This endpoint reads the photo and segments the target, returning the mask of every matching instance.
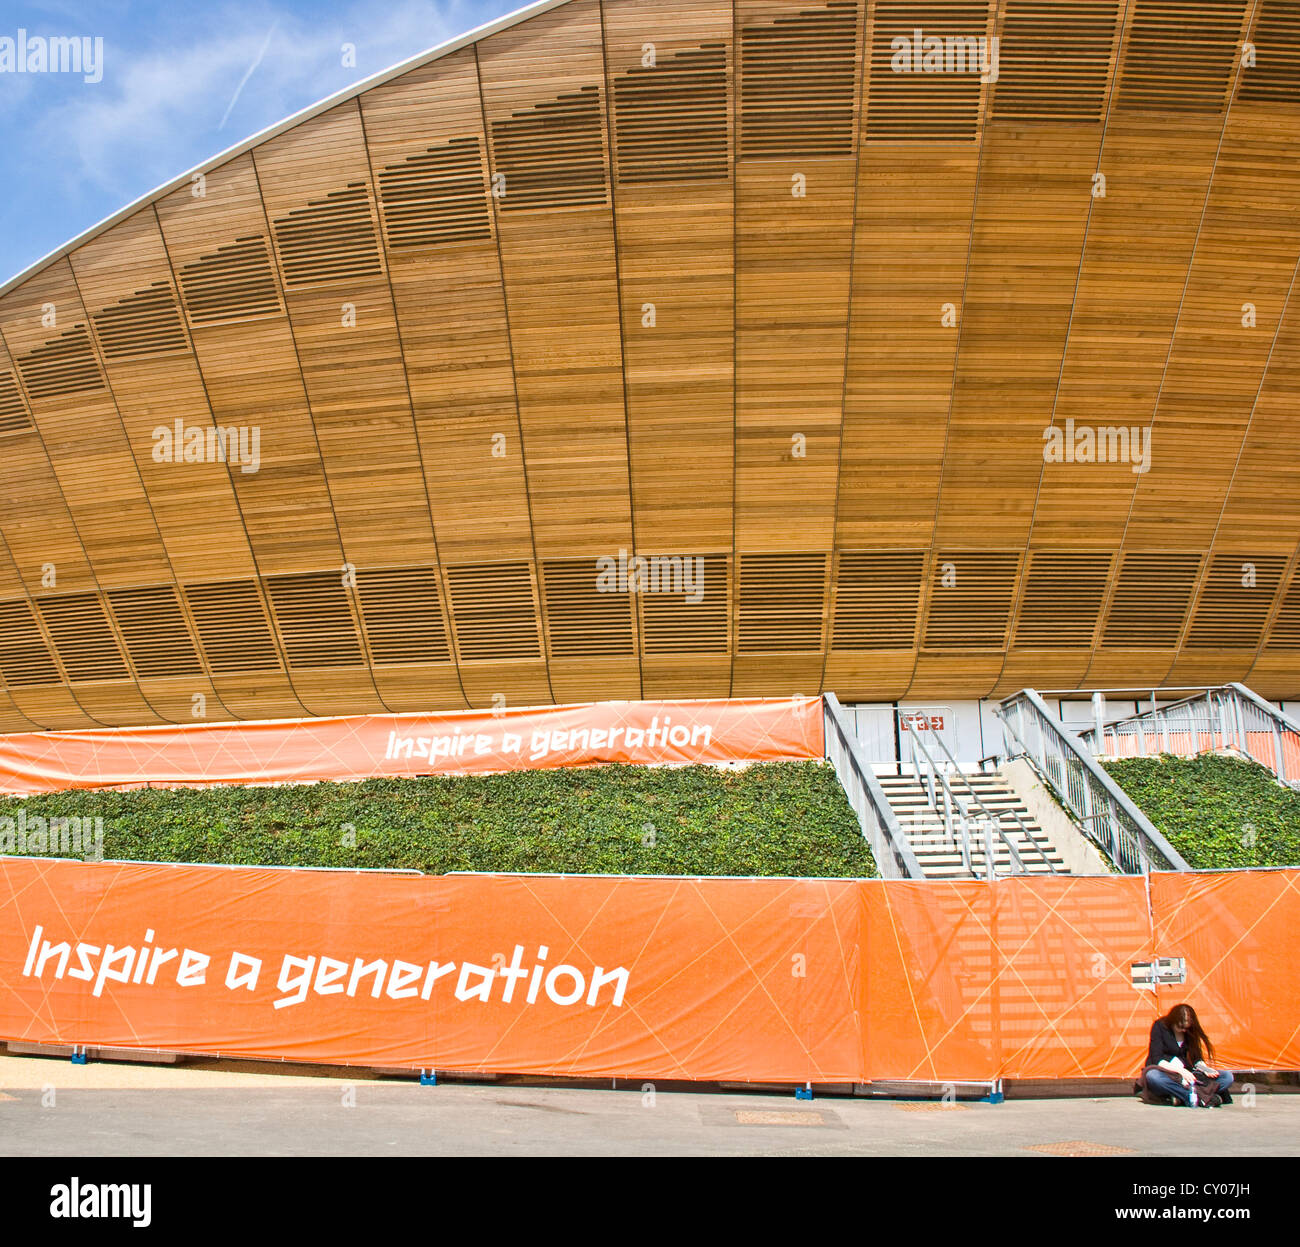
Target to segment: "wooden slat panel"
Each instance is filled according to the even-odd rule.
[[[1265,125],[1244,111],[1230,116],[1209,199],[1151,435],[1151,469],[1139,482],[1126,540],[1138,545],[1204,550],[1214,536],[1230,480],[1256,400],[1300,258],[1300,218],[1294,208],[1300,196],[1300,163],[1293,158],[1300,142],[1300,113],[1289,124]],[[1243,326],[1246,305],[1253,309],[1254,327]]]
[[[362,569],[391,563],[395,548],[414,565],[438,567],[438,554],[390,285],[380,256],[379,229],[359,108],[351,101],[272,140],[254,153],[261,190],[271,221],[293,335],[345,555],[349,562]],[[373,678],[385,706],[390,691],[407,705],[464,705],[453,667],[437,666],[393,672],[372,670]]]
[[[504,195],[495,200],[536,549],[539,558],[612,556],[635,547],[631,510],[616,241],[611,207],[600,3],[596,0],[571,0],[565,6],[484,40],[478,47],[483,106],[489,130],[492,171],[504,179]],[[589,688],[582,662],[560,658],[551,650],[550,685],[557,700],[567,700],[563,687]],[[640,667],[635,658],[611,664],[607,686],[610,696],[640,697]]]
[[[0,330],[14,358],[31,413],[35,434],[10,434],[16,467],[24,462],[48,492],[34,501],[37,516],[65,540],[38,553],[40,567],[23,572],[31,591],[82,589],[91,600],[97,587],[126,585],[171,577],[171,570],[101,363],[70,263],[64,257],[7,297],[0,306]],[[111,723],[158,722],[165,711],[151,704],[125,665],[100,674],[94,687],[78,695],[77,701],[98,719]],[[31,557],[20,532],[7,535],[17,558]],[[50,555],[59,548],[67,563]]]
[[[734,407],[734,221],[733,212],[732,5],[718,0],[673,0],[656,6],[605,5],[607,101],[614,120],[615,206],[623,327],[628,436],[634,523],[638,551],[694,557],[706,551],[709,574],[726,567],[732,540],[731,498]],[[690,697],[703,687],[725,692],[730,683],[729,643],[692,652],[646,651],[641,662],[646,697]],[[687,617],[715,618],[702,604],[684,608],[683,626],[692,629]],[[644,596],[640,602],[649,619],[659,619],[660,600]],[[710,582],[709,595],[725,612],[728,591]]]
[[[736,547],[746,551],[831,550],[834,538],[835,497],[843,400],[856,169],[853,97],[861,70],[861,11],[856,3],[813,5],[737,0],[741,147],[736,177]],[[800,515],[797,532],[789,524],[792,514]]]
[[[20,582],[29,591],[39,591],[52,568],[58,584],[71,590],[95,588],[95,581],[71,517],[40,438],[28,415],[28,426],[6,433],[0,441],[5,460],[5,471],[0,473],[0,526],[7,549],[6,563],[11,558]],[[6,348],[0,342],[0,372],[17,379],[16,369]],[[25,412],[30,412],[20,386],[16,386]]]
[[[1090,188],[1100,145],[1100,126],[1087,123],[1011,123],[996,119],[986,125],[961,323],[957,370],[942,481],[936,542],[947,545],[977,529],[995,548],[1027,544],[1043,462],[1043,430],[1050,425],[1091,199]],[[996,463],[996,485],[987,465]]]
[[[180,583],[223,575],[249,579],[258,572],[232,481],[248,465],[206,455],[208,431],[217,432],[201,372],[193,351],[156,215],[151,210],[139,213],[78,250],[71,258],[78,284],[89,307],[104,365],[169,561]],[[241,684],[209,670],[209,683],[196,683],[190,692],[206,692],[208,718],[304,714],[282,672],[259,683],[253,698]],[[204,455],[185,455],[187,440],[202,436]],[[147,300],[135,297],[140,288],[148,293]]]
[[[1293,604],[1300,512],[1293,483],[1300,256],[1300,5],[1266,0],[572,0],[299,123],[101,233],[0,299],[0,601],[31,621],[0,637],[0,726],[188,719],[197,692],[213,717],[502,704],[601,697],[810,692],[824,684],[861,700],[971,696],[1023,686],[1219,681],[1254,673],[1273,696],[1300,694]],[[703,561],[703,602],[679,592],[599,593],[597,560],[640,555]],[[257,425],[260,464],[159,462],[153,434],[179,419],[208,432]],[[981,64],[900,64],[897,38],[934,40],[1001,39],[997,82],[980,83]],[[1044,455],[1045,435],[1077,448],[1113,429],[1139,438],[1120,463]],[[1239,601],[1230,572],[1245,559],[1263,571],[1251,596]],[[1257,63],[1236,73],[1245,32]]]
[[[941,548],[934,552],[919,656],[908,696],[961,695],[986,695],[1000,674],[1011,625],[1011,619],[1022,559],[1020,552]]]
[[[550,697],[544,667],[538,660],[542,657],[541,616],[533,564],[524,560],[509,563],[448,565],[446,569],[449,601],[462,680],[471,706],[515,704],[516,697],[545,701]]]
[[[821,552],[784,554],[758,553],[740,555],[737,586],[735,656],[733,664],[732,691],[733,696],[797,694],[818,688],[824,667],[829,596],[828,589],[829,556]]]
[[[1098,687],[1126,685],[1149,676],[1158,687],[1171,666],[1200,581],[1204,556],[1180,551],[1162,552],[1126,550],[1122,556],[1102,625],[1101,639],[1085,678]]]
[[[261,239],[264,259],[240,286],[255,291],[217,320],[191,296],[183,299],[194,346],[212,412],[218,426],[260,429],[260,464],[255,472],[236,471],[230,474],[260,571],[270,575],[340,566],[344,561],[290,330],[279,299],[265,299],[266,283],[277,284],[266,239],[268,229],[251,156],[243,155],[206,175],[204,197],[196,198],[187,187],[158,201],[158,215],[171,265],[185,287],[185,273],[225,243],[240,237]]]
[[[37,662],[42,647],[55,667],[54,682],[39,685],[6,680],[9,699],[17,712],[29,720],[28,726],[53,729],[94,726],[98,723],[78,702],[68,686],[48,631],[43,625],[4,540],[0,540],[0,600],[9,604],[6,608],[17,632],[15,639],[20,645],[35,644]],[[39,640],[35,642],[23,630],[23,620],[30,620]]]
[[[364,132],[378,194],[388,272],[402,344],[428,500],[443,565],[523,558],[534,564],[530,508],[516,400],[510,336],[489,189],[487,150],[474,49],[468,49],[364,94],[361,103]],[[524,703],[552,698],[540,650],[533,660],[494,670],[488,693]]]
[[[37,427],[84,546],[101,584],[143,583],[168,578],[170,570],[132,454],[89,331],[89,322],[69,262],[65,258],[7,297],[0,308],[0,324],[10,351],[15,354]],[[83,389],[67,390],[54,385],[48,375],[29,362],[50,343],[70,333],[80,336],[79,371],[92,378]],[[52,305],[58,323],[50,329],[42,325],[42,308]],[[28,382],[40,378],[44,388],[32,392]]]
[[[206,176],[205,193],[198,199],[188,188],[170,194],[156,206],[173,271],[177,273],[193,343],[214,418],[220,426],[259,430],[260,460],[256,471],[230,474],[260,573],[265,577],[310,572],[342,576],[345,560],[295,343],[287,318],[268,238],[270,227],[260,194],[253,157],[245,154]],[[289,673],[296,697],[311,714],[384,709],[363,656],[354,668],[335,671],[332,681]],[[220,281],[217,246],[235,246],[239,240],[246,261]],[[247,385],[250,373],[258,378],[256,386]]]
[[[825,684],[845,696],[864,700],[901,696],[910,680],[915,658],[922,587],[927,558],[925,550],[840,551],[836,557],[832,649],[826,664]]]

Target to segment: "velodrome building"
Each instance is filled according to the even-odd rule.
[[[1278,0],[547,0],[326,101],[173,181],[17,276],[0,293],[0,731],[620,700],[834,693],[846,704],[967,706],[1023,688],[1141,690],[1242,682],[1273,700],[1300,696],[1300,3]]]

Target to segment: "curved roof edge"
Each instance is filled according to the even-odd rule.
[[[44,269],[142,208],[186,184],[194,175],[207,172],[285,131],[375,87],[496,33],[565,4],[569,0],[536,0],[528,5],[349,86],[228,148],[139,197],[39,259],[0,285],[0,298]]]

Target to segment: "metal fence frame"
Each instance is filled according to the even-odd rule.
[[[1191,696],[1102,725],[1100,741],[1095,725],[1079,733],[1082,742],[1096,754],[1110,758],[1139,757],[1162,753],[1188,757],[1219,750],[1233,751],[1268,768],[1281,783],[1300,788],[1300,724],[1240,683],[1232,683],[1218,687],[1209,687]],[[1154,749],[1147,748],[1150,737],[1154,737]]]
[[[996,712],[1003,725],[1008,757],[1024,757],[1085,835],[1101,848],[1122,873],[1146,874],[1153,870],[1189,870],[1189,865],[1092,756],[1082,740],[1058,719],[1035,690],[1026,688],[1001,703]]]
[[[870,846],[882,878],[920,879],[924,876],[897,817],[862,750],[857,737],[834,693],[823,694],[825,756],[832,765],[858,820],[863,837]]]

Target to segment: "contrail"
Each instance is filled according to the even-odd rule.
[[[263,59],[279,21],[272,25],[256,58],[241,80],[219,124],[218,129],[223,128],[245,85]]]

